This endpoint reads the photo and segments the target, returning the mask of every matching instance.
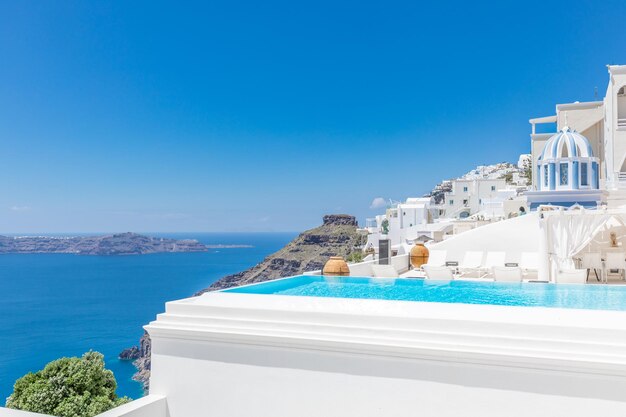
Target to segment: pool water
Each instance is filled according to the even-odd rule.
[[[626,287],[606,285],[576,285],[537,283],[515,283],[460,281],[446,281],[411,279],[307,276],[298,276],[246,286],[222,291],[228,293],[265,294],[293,296],[301,296],[408,301],[493,305],[605,310],[626,310]]]

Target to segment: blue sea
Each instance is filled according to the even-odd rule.
[[[135,369],[130,362],[120,361],[117,357],[121,350],[137,344],[143,332],[142,326],[155,318],[156,314],[162,312],[166,301],[189,297],[222,277],[251,267],[282,247],[294,237],[295,233],[220,234],[216,233],[176,234],[152,234],[159,237],[194,238],[206,244],[244,244],[254,246],[249,248],[212,249],[205,253],[173,253],[125,256],[86,256],[55,254],[20,254],[0,255],[0,405],[4,405],[4,399],[11,394],[15,380],[30,371],[37,371],[50,361],[63,356],[79,356],[86,351],[95,350],[104,353],[107,367],[113,371],[118,383],[118,394],[136,398],[143,395],[140,385],[131,379]]]

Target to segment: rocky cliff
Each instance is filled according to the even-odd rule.
[[[269,256],[259,264],[242,272],[224,277],[205,289],[196,294],[197,295],[207,291],[216,290],[299,274],[303,272],[321,269],[330,256],[347,256],[365,243],[365,237],[356,232],[357,222],[354,216],[346,215],[328,215],[323,217],[323,225],[304,232],[277,252]]]
[[[207,251],[208,247],[195,240],[181,240],[150,237],[133,233],[122,233],[113,235],[99,236],[50,237],[44,236],[36,236],[14,237],[0,236],[0,253],[46,253],[92,255],[127,255],[146,254],[164,252],[200,252]]]
[[[300,274],[303,272],[321,269],[330,256],[347,256],[354,251],[359,250],[367,238],[357,232],[357,222],[354,216],[346,215],[328,215],[323,217],[323,224],[316,228],[303,232],[279,251],[265,258],[262,262],[247,270],[220,279],[205,289],[196,294],[247,284]],[[148,335],[144,334],[140,341],[139,356],[134,363],[138,370],[133,378],[143,383],[145,389],[148,388],[150,369],[150,340]],[[127,356],[131,352],[135,354],[136,350],[126,349],[120,356]]]

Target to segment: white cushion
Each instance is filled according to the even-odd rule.
[[[394,267],[390,265],[372,265],[373,276],[376,277],[383,277],[396,278],[400,276]]]

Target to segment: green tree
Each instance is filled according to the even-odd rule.
[[[384,219],[381,224],[382,232],[384,234],[388,234],[389,230],[389,221],[386,219]]]
[[[115,407],[130,401],[127,397],[118,397],[115,392],[117,385],[112,371],[106,369],[102,353],[90,351],[84,354],[81,358],[75,357],[58,359],[47,364],[44,369],[33,373],[29,373],[16,381],[13,394],[6,400],[6,406],[10,408],[52,415],[62,417],[91,417]]]

